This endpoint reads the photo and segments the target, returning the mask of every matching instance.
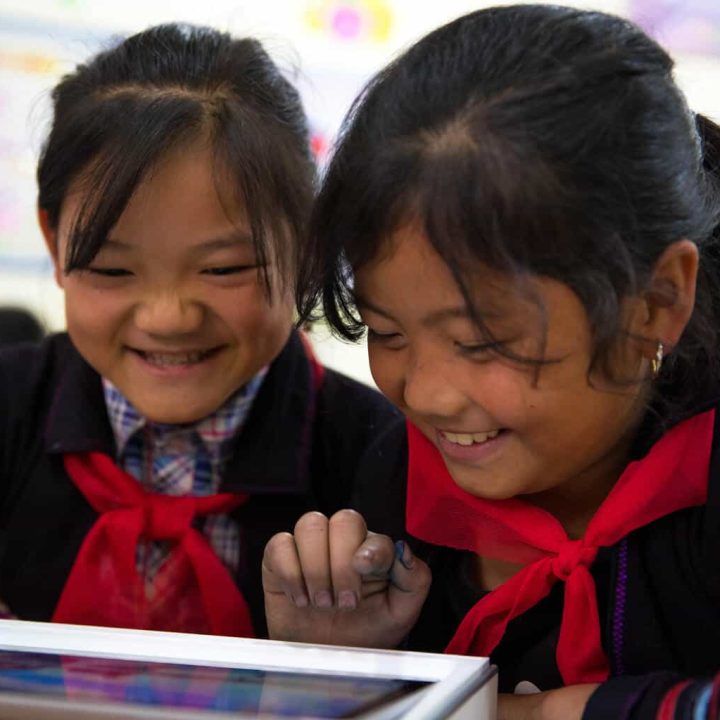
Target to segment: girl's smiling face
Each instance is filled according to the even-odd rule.
[[[57,234],[44,224],[43,228],[54,259],[58,282],[65,291],[67,327],[75,346],[99,374],[111,381],[144,416],[159,423],[189,423],[214,412],[224,401],[277,356],[287,339],[292,323],[291,287],[284,289],[272,266],[267,270],[274,289],[271,302],[266,295],[243,213],[238,207],[224,209],[216,190],[210,153],[201,142],[175,151],[152,169],[138,187],[101,250],[87,268],[64,274],[63,267],[70,228],[82,200],[77,194],[68,196],[63,205]]]
[[[530,281],[531,296],[486,270],[474,276],[470,285],[478,311],[495,339],[517,356],[550,360],[539,367],[508,359],[493,351],[469,316],[462,294],[448,267],[420,231],[409,225],[396,232],[386,244],[386,252],[356,272],[355,289],[362,320],[367,324],[370,366],[377,385],[438,448],[457,485],[479,497],[498,499],[532,494],[539,503],[562,514],[564,505],[573,506],[572,514],[577,514],[579,504],[600,502],[626,462],[630,439],[642,414],[645,385],[640,382],[618,387],[595,377],[588,383],[588,371],[591,361],[591,333],[584,308],[575,294],[564,284],[539,277]],[[641,378],[648,366],[638,352],[625,352],[624,377]]]

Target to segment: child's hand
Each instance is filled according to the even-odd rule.
[[[572,685],[541,693],[521,695],[503,694],[498,695],[498,705],[497,716],[498,720],[580,720],[591,695],[597,688],[598,684],[583,684],[581,685]]]
[[[362,517],[353,510],[341,510],[328,519],[319,512],[307,513],[296,523],[294,535],[283,533],[275,535],[266,546],[262,567],[266,614],[270,638],[281,640],[341,645],[388,648],[396,647],[415,623],[428,592],[431,580],[430,570],[424,562],[413,556],[406,543],[394,544],[389,537],[369,532]]]

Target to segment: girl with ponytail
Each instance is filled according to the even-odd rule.
[[[720,131],[709,119],[692,114],[672,77],[673,61],[663,49],[630,22],[607,14],[543,5],[489,8],[463,16],[423,38],[373,78],[348,116],[314,211],[301,301],[307,315],[319,304],[337,333],[352,340],[367,332],[371,368],[379,388],[405,413],[408,432],[408,478],[391,487],[371,482],[360,491],[362,515],[343,534],[300,521],[294,537],[277,536],[266,549],[265,588],[271,636],[287,637],[487,655],[499,666],[501,718],[718,718],[720,682],[710,680],[720,667],[720,285],[718,277]],[[334,610],[317,610],[301,600],[325,590],[337,598]],[[533,686],[544,692],[520,697],[511,693]],[[430,565],[434,581],[423,607]]]

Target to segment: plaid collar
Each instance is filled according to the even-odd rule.
[[[121,457],[129,440],[139,431],[148,426],[152,431],[153,437],[157,439],[168,439],[176,435],[186,436],[193,433],[198,435],[209,450],[217,449],[225,441],[234,436],[243,424],[266,375],[269,367],[265,367],[212,414],[195,423],[180,425],[156,423],[147,420],[108,379],[102,378],[105,402],[117,449],[117,457]]]

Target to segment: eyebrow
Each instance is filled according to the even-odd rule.
[[[253,247],[252,237],[250,233],[240,232],[235,232],[228,235],[201,242],[194,246],[194,250],[201,252],[208,252],[241,246],[248,246]]]
[[[423,317],[420,323],[426,327],[431,327],[436,326],[453,319],[473,320],[473,317],[467,307],[463,306],[442,308]],[[392,320],[394,319],[391,314],[366,299],[359,296],[355,296],[355,304],[359,310],[366,309],[387,319]],[[482,317],[482,312],[478,314]]]
[[[227,235],[202,241],[192,246],[193,251],[199,253],[206,253],[241,246],[253,246],[251,234],[242,232],[234,232]],[[117,238],[108,238],[102,246],[109,249],[127,252],[133,249],[133,245]]]

